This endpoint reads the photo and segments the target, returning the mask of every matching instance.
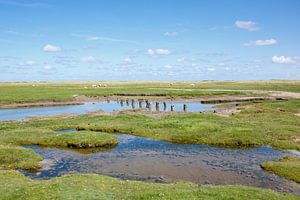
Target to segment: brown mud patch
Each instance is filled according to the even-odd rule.
[[[294,136],[293,135],[292,140],[296,142],[300,142],[300,136]]]

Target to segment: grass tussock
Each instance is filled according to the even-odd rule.
[[[34,150],[18,147],[0,146],[0,169],[16,169],[31,170],[35,170],[39,169],[39,162],[43,159],[38,155],[33,151]]]
[[[282,176],[290,180],[292,180],[298,183],[300,183],[300,158],[297,157],[287,156],[282,158],[277,162],[266,162],[261,165],[263,169],[264,169],[269,172],[272,173]]]

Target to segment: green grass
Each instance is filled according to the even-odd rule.
[[[298,183],[300,183],[300,158],[289,156],[287,156],[282,158],[277,162],[266,162],[261,165],[263,169],[264,169],[269,172],[272,173],[282,176],[286,178],[294,181]]]
[[[39,169],[39,162],[43,159],[38,155],[32,150],[19,147],[14,147],[0,146],[0,169],[18,169],[31,170],[35,170]]]
[[[23,122],[13,122],[0,124],[0,144],[31,145],[40,145],[51,146],[60,145],[64,146],[69,142],[76,144],[73,139],[79,136],[80,132],[75,134],[59,134],[54,132],[54,130],[76,128],[84,130],[96,131],[99,133],[91,133],[86,135],[87,137],[92,135],[96,136],[102,132],[115,133],[124,133],[148,137],[155,139],[177,143],[204,144],[219,146],[239,148],[244,147],[253,147],[263,145],[271,145],[275,148],[300,150],[300,143],[292,139],[300,136],[300,117],[295,115],[300,107],[300,100],[291,100],[289,101],[266,101],[259,103],[245,103],[245,105],[250,105],[250,108],[244,108],[241,113],[235,115],[230,117],[223,117],[212,114],[191,113],[174,115],[167,115],[160,118],[155,118],[131,112],[124,112],[123,114],[115,115],[87,116],[88,115],[65,119],[58,118]],[[91,142],[96,141],[91,138]]]
[[[127,111],[117,115],[81,116],[70,118],[54,118],[20,122],[0,122],[0,169],[37,169],[41,158],[30,149],[15,147],[17,145],[31,145],[68,147],[85,149],[86,148],[113,146],[117,144],[117,138],[109,133],[125,133],[178,143],[203,144],[239,148],[267,145],[282,149],[291,149],[300,150],[300,143],[292,139],[300,136],[300,117],[294,115],[299,112],[300,100],[292,100],[288,101],[267,101],[256,103],[251,102],[241,103],[243,112],[227,118],[211,114],[190,113],[162,116],[160,119]],[[191,183],[159,184],[130,181],[125,181],[98,175],[72,175],[46,180],[31,180],[14,171],[0,171],[0,199],[209,199],[242,199],[299,199],[299,197],[281,194],[269,190],[238,186],[199,186]],[[212,88],[228,89],[232,88],[245,89],[280,90],[299,92],[299,81],[291,82],[271,81],[273,82],[213,82],[197,83],[193,86],[188,83],[176,83],[171,86],[167,83],[142,83],[135,85],[127,83],[115,83],[108,88],[100,89],[83,89],[84,84],[40,84],[34,87],[29,84],[17,84],[17,87],[12,84],[0,84],[0,102],[34,101],[41,100],[60,100],[71,99],[73,94],[107,95],[119,92],[124,93],[130,93],[143,92],[149,94],[159,91],[168,95],[197,96],[202,95],[243,94],[239,92],[213,91],[205,91]],[[282,160],[277,163],[269,163],[274,172],[293,180],[298,181],[299,161]],[[170,91],[163,89],[168,87],[177,88],[195,87],[198,91]],[[74,133],[58,133],[54,130],[78,128],[84,130]],[[162,90],[152,90],[151,87],[160,88]],[[279,163],[281,167],[274,168]],[[292,176],[289,175],[296,169]]]
[[[134,181],[124,181],[104,176],[96,175],[69,175],[48,180],[32,180],[23,176],[20,173],[12,171],[0,171],[0,194],[1,192],[0,199],[6,200],[11,199],[35,200],[44,199],[102,199],[126,199],[130,200],[141,199],[147,200],[148,199],[186,199],[191,200],[195,199],[216,200],[216,199],[225,200],[285,200],[300,199],[298,197],[291,195],[277,193],[270,190],[239,186],[200,186],[195,184],[189,183],[161,184],[157,183],[149,183]]]
[[[26,128],[21,126],[18,128],[9,130],[5,129],[0,131],[0,144],[4,144],[23,145],[21,146],[29,145],[33,145],[61,147],[78,148],[84,148],[107,147],[112,147],[117,145],[118,141],[116,136],[107,133],[101,132],[83,131],[71,133],[58,133],[53,130],[46,129],[41,128],[29,127]]]
[[[166,82],[114,82],[101,83],[107,87],[95,88],[90,87],[94,84],[100,84],[91,82],[81,83],[0,83],[0,103],[30,102],[39,101],[44,101],[48,100],[55,101],[72,100],[75,95],[107,96],[117,94],[124,94],[162,95],[170,97],[175,97],[179,96],[184,97],[194,97],[220,95],[244,95],[250,92],[240,91],[238,90],[272,90],[281,91],[300,92],[300,81],[241,81],[243,82],[229,81],[220,82],[214,81],[210,81],[206,82],[176,82],[172,83]]]

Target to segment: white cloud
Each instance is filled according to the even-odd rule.
[[[177,61],[178,62],[180,63],[185,61],[185,58],[183,56],[182,58],[178,58]]]
[[[296,60],[292,59],[294,58],[283,56],[273,56],[272,58],[272,62],[278,64],[295,64],[297,63]]]
[[[210,72],[214,72],[215,70],[215,68],[208,68],[207,71]]]
[[[169,64],[166,64],[164,67],[164,68],[169,69],[173,68],[173,66]]]
[[[171,51],[167,49],[148,49],[147,52],[148,55],[153,56],[167,55],[171,54]]]
[[[235,26],[242,29],[245,29],[249,31],[257,31],[260,29],[257,27],[257,23],[256,23],[252,21],[241,21],[239,20],[235,22]]]
[[[50,44],[48,44],[43,47],[43,51],[48,52],[60,52],[62,50],[61,47],[52,45]]]
[[[36,62],[32,60],[28,60],[24,62],[22,62],[18,65],[25,66],[31,66],[36,64]]]
[[[178,36],[178,32],[174,32],[176,31],[172,32],[165,32],[164,35],[165,36],[173,37]]]
[[[136,44],[140,44],[136,41],[134,41],[122,39],[107,37],[96,36],[86,35],[79,34],[73,33],[74,34],[70,34],[74,37],[84,38],[85,40],[90,41],[99,41],[116,42],[123,43]]]
[[[80,58],[81,62],[86,63],[93,63],[97,62],[97,59],[95,57],[91,56],[84,56],[86,57],[82,57],[81,60]]]
[[[44,65],[43,69],[44,68],[46,70],[51,70],[52,68],[52,66],[50,65],[46,65],[48,64]]]
[[[125,62],[123,63],[132,63],[132,59],[128,57],[126,59],[125,57],[123,61]]]
[[[278,41],[275,39],[271,38],[271,39],[262,40],[250,41],[246,43],[244,43],[244,46],[269,46],[278,44]]]

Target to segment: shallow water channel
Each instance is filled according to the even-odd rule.
[[[178,181],[189,181],[201,184],[214,184],[218,185],[233,184],[238,184],[272,189],[281,192],[291,192],[295,194],[300,194],[300,185],[294,182],[285,179],[273,174],[268,173],[261,169],[260,164],[266,161],[274,161],[286,155],[292,154],[292,152],[284,151],[279,151],[267,146],[257,148],[240,150],[226,149],[202,145],[198,145],[176,144],[123,134],[117,135],[119,142],[118,146],[112,149],[88,154],[79,153],[71,150],[65,150],[54,148],[42,148],[35,146],[27,146],[35,151],[43,157],[42,166],[42,170],[36,173],[21,172],[30,177],[40,179],[46,179],[72,173],[93,173],[112,176],[127,180],[140,180],[144,181],[168,183]],[[61,132],[71,132],[75,130],[66,130]]]
[[[0,109],[0,120],[18,120],[23,119],[28,117],[45,116],[57,115],[73,113],[76,114],[83,114],[100,110],[107,112],[111,112],[120,110],[137,109],[142,108],[154,111],[161,111],[170,112],[172,105],[175,112],[183,112],[183,106],[186,105],[186,111],[195,112],[203,111],[207,110],[212,109],[213,104],[202,104],[196,101],[174,101],[168,100],[164,101],[155,101],[149,102],[143,101],[121,100],[123,101],[107,100],[109,101],[87,102],[81,105],[56,106],[46,107],[36,107],[24,108],[4,109]],[[158,105],[155,103],[158,102]]]

